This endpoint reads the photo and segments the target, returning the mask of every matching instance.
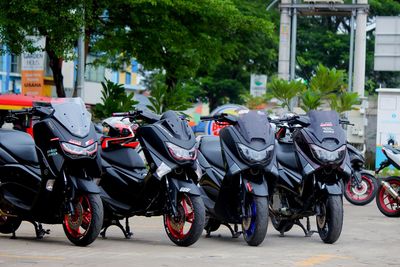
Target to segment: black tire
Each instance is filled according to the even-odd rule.
[[[210,218],[207,214],[206,216],[205,219],[205,224],[204,229],[208,232],[212,232],[216,231],[220,228],[221,222],[214,218]]]
[[[345,185],[344,195],[347,200],[351,203],[355,205],[362,206],[367,204],[371,202],[375,198],[378,188],[378,183],[375,177],[369,173],[363,172],[361,175],[362,181],[359,189],[356,185],[352,184],[351,180],[356,178],[351,178]]]
[[[2,204],[1,206],[0,204],[0,233],[7,234],[8,234],[12,233],[18,229],[22,222],[20,218],[16,217],[14,216],[16,216],[12,210],[5,205]],[[12,216],[2,215],[1,215],[2,214],[9,214]]]
[[[164,214],[164,227],[167,234],[171,241],[177,245],[186,247],[191,245],[195,243],[200,237],[204,228],[205,220],[205,210],[203,202],[200,196],[196,196],[184,193],[178,196],[179,202],[178,210],[179,216],[175,218],[169,214]],[[185,233],[185,226],[189,228]]]
[[[242,228],[243,236],[248,245],[253,246],[257,246],[261,244],[264,240],[267,232],[268,224],[268,216],[269,212],[268,207],[268,197],[260,197],[249,195],[251,197],[247,197],[246,210],[246,214],[242,221]]]
[[[75,210],[75,216],[65,215],[63,222],[63,228],[66,235],[69,240],[74,244],[78,246],[86,246],[92,243],[98,236],[101,230],[103,222],[104,213],[103,209],[103,205],[99,194],[82,194],[77,196],[73,203]],[[81,229],[85,232],[80,233]]]
[[[271,222],[273,226],[278,232],[282,233],[287,232],[291,230],[294,224],[294,221],[292,220],[280,219],[276,217],[271,214]]]
[[[382,184],[378,187],[378,188],[376,196],[376,203],[381,213],[388,217],[400,217],[400,203],[393,198],[385,189]],[[400,193],[400,177],[389,177],[384,180],[398,193]]]
[[[317,215],[317,227],[320,238],[325,243],[331,244],[337,241],[340,236],[342,228],[343,222],[343,201],[341,195],[330,195],[325,202],[321,203],[321,215]]]

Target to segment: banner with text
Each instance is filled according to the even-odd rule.
[[[35,96],[41,96],[45,93],[43,92],[44,86],[44,65],[45,51],[38,51],[33,53],[26,53],[22,54],[21,71],[22,79],[21,84],[22,90],[22,94],[26,95]],[[34,46],[41,50],[45,47],[45,38],[31,38]]]

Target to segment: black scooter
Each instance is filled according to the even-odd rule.
[[[274,146],[274,133],[268,122],[268,117],[263,112],[250,111],[241,113],[238,117],[225,114],[203,117],[202,120],[213,120],[219,123],[224,123],[230,125],[220,130],[220,137],[202,136],[199,142],[199,154],[198,161],[203,171],[203,175],[200,182],[203,200],[206,207],[207,221],[205,228],[208,236],[219,228],[221,223],[229,228],[233,237],[237,237],[242,233],[246,242],[253,247],[262,243],[266,235],[268,223],[268,197],[272,191],[277,174],[276,160]],[[242,224],[242,232],[238,231],[238,224]],[[233,230],[229,224],[234,224]]]
[[[326,243],[334,243],[340,237],[343,221],[343,204],[342,200],[343,190],[343,179],[348,179],[351,174],[351,167],[346,144],[346,134],[341,126],[338,114],[333,111],[311,111],[305,116],[291,116],[276,121],[279,137],[276,143],[277,157],[279,172],[279,178],[270,205],[271,220],[275,229],[279,231],[282,235],[291,229],[294,224],[299,225],[309,237],[315,232],[310,229],[309,216],[316,215],[317,227],[320,238]],[[300,222],[301,218],[307,218],[307,228]],[[289,134],[284,133],[289,129]]]
[[[373,175],[364,170],[365,160],[361,152],[351,145],[347,143],[347,148],[349,155],[352,168],[352,174],[350,179],[346,180],[344,186],[345,186],[344,195],[347,200],[351,203],[355,205],[365,205],[369,203],[375,198],[378,187],[378,183],[374,175]]]
[[[100,184],[102,197],[105,209],[105,221],[103,227],[102,236],[105,237],[107,228],[112,225],[117,225],[128,239],[132,234],[127,219],[135,215],[142,216],[164,216],[164,226],[168,236],[174,243],[180,246],[188,246],[196,242],[201,235],[204,225],[205,214],[204,206],[197,183],[200,170],[197,166],[196,161],[197,156],[196,139],[186,120],[179,117],[174,111],[167,111],[161,116],[145,111],[139,111],[128,113],[115,113],[114,116],[123,116],[135,121],[139,126],[135,131],[136,136],[128,138],[131,134],[127,131],[112,130],[108,132],[112,135],[102,139],[103,148],[101,153],[103,170],[104,174]],[[136,138],[140,141],[149,169],[147,169],[142,159],[134,148],[134,142]],[[125,218],[126,222],[125,229],[118,221]],[[116,146],[112,143],[121,144]],[[112,124],[107,126],[112,128]]]
[[[33,117],[35,121],[33,128],[34,139],[28,134],[20,131],[0,129],[0,233],[13,233],[13,238],[22,220],[30,221],[35,227],[37,238],[41,238],[50,232],[42,227],[41,223],[54,224],[62,224],[66,235],[71,242],[79,246],[85,246],[93,242],[99,234],[103,220],[103,208],[99,193],[99,189],[92,178],[100,178],[100,165],[96,159],[98,147],[95,131],[90,116],[80,98],[55,100],[48,104],[39,105],[22,111],[13,111],[5,120],[9,122],[20,121],[23,117]],[[30,119],[22,119],[26,123]]]

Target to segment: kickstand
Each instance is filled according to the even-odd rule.
[[[114,219],[102,230],[100,234],[103,237],[101,238],[106,238],[106,232],[109,227],[113,225],[114,225],[121,229],[126,239],[130,239],[133,235],[133,234],[130,230],[129,222],[128,221],[128,217],[126,217],[125,220],[125,229],[118,219]]]
[[[238,231],[238,227],[237,224],[234,224],[234,229],[232,229],[232,228],[229,224],[225,223],[227,224],[222,224],[225,225],[230,231],[233,239],[234,238],[238,238],[242,233],[241,231]]]
[[[317,233],[317,231],[315,231],[311,230],[309,217],[307,217],[307,227],[306,229],[302,223],[301,223],[299,219],[296,219],[294,222],[294,224],[299,225],[297,226],[301,227],[304,232],[306,237],[310,237],[315,233]]]
[[[32,223],[34,225],[36,237],[38,239],[42,239],[46,234],[50,234],[50,230],[48,229],[43,229],[42,225],[41,223],[37,223],[34,221],[30,221],[30,223]]]
[[[10,239],[17,239],[15,232],[15,228],[13,223],[12,225],[12,237],[11,235]]]

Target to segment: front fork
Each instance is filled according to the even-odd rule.
[[[187,176],[185,180],[166,176],[165,179],[165,183],[166,189],[165,194],[167,204],[167,208],[170,213],[174,216],[179,216],[178,208],[179,202],[178,197],[179,193],[183,193],[193,195],[200,196],[200,191],[196,184]]]

